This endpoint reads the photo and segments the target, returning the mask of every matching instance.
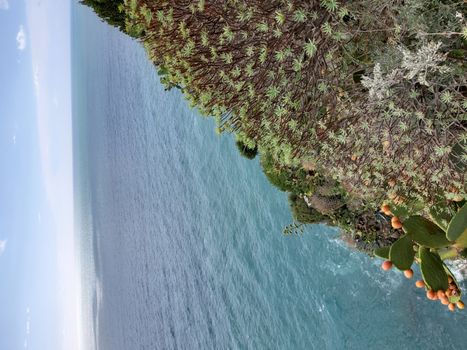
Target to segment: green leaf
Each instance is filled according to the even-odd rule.
[[[462,235],[467,235],[467,204],[464,205],[455,215],[448,226],[446,237],[451,241],[455,241],[459,239]]]
[[[275,18],[276,22],[280,25],[284,24],[285,20],[285,15],[280,11],[276,11],[275,14]]]
[[[431,252],[428,248],[422,247],[420,249],[420,260],[421,258],[420,266],[421,272],[426,285],[431,289],[435,291],[441,290],[445,291],[449,287],[448,280],[448,276],[446,272],[444,264],[440,258],[438,254]]]
[[[327,10],[331,12],[336,11],[334,10],[338,9],[338,4],[336,0],[321,0],[321,6],[325,8]]]
[[[296,10],[295,11],[293,17],[293,18],[295,22],[304,23],[306,21],[307,17],[306,12],[304,10],[300,9]]]
[[[386,247],[381,247],[374,250],[374,255],[383,259],[388,260],[389,260],[390,246]]]
[[[390,204],[391,212],[394,216],[396,216],[402,221],[409,217],[409,212],[407,207],[402,205],[397,205],[393,203]]]
[[[432,248],[439,248],[448,246],[452,244],[446,237],[444,231],[437,225],[421,216],[412,216],[403,222],[403,230],[415,241],[421,245]]]
[[[312,57],[315,53],[317,51],[317,47],[315,41],[314,41],[310,39],[305,43],[304,47],[305,53],[310,57]]]
[[[413,248],[413,244],[412,240],[408,235],[404,235],[404,236],[400,238],[391,246],[389,255],[390,259],[396,267],[400,270],[404,271],[409,269],[412,265],[414,260],[415,252]]]
[[[457,239],[455,243],[457,247],[462,248],[467,248],[467,233],[464,233],[462,236]]]
[[[467,41],[467,26],[466,26],[462,28],[462,37],[465,38],[463,39]]]
[[[322,25],[322,29],[323,33],[324,33],[329,36],[332,34],[332,28],[330,24],[328,23],[330,22],[326,22]]]
[[[269,29],[268,24],[266,22],[262,22],[257,25],[257,27],[258,31],[263,32],[267,32]]]
[[[442,205],[436,205],[432,206],[429,210],[430,216],[435,223],[444,230],[447,230],[449,223],[452,219],[452,214],[450,208],[443,203]]]
[[[451,246],[449,247],[441,248],[437,249],[437,251],[443,261],[446,260],[451,259],[455,259],[458,255],[458,251],[455,247]]]

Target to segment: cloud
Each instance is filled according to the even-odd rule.
[[[39,85],[40,85],[39,80],[39,69],[36,65],[33,70],[34,70],[33,76],[33,80],[34,86],[36,90],[36,93],[38,93]]]
[[[23,26],[21,25],[17,34],[16,38],[17,44],[17,48],[22,51],[23,50],[26,48],[26,36],[25,31]],[[3,0],[0,0],[1,1]]]
[[[30,315],[30,309],[28,306],[26,309],[26,330],[25,334],[26,333],[24,341],[24,348],[28,348],[29,339],[30,331],[31,318]]]
[[[0,240],[0,255],[2,255],[6,248],[7,240]]]
[[[8,0],[0,0],[0,10],[7,10],[9,9],[9,5]]]

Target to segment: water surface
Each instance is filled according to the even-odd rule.
[[[85,325],[89,346],[103,350],[210,349],[465,349],[466,314],[451,314],[439,305],[430,303],[401,274],[380,272],[379,262],[348,248],[340,241],[336,230],[320,225],[310,227],[301,237],[284,237],[281,230],[292,221],[285,194],[272,187],[261,172],[258,160],[249,161],[239,156],[231,136],[216,136],[214,121],[199,116],[196,110],[190,110],[178,91],[165,91],[140,45],[116,30],[98,21],[90,11],[78,6],[73,10],[73,74],[76,192],[79,229],[85,263]]]

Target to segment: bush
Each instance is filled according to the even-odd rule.
[[[145,0],[126,0],[127,27],[135,27],[144,34],[142,39],[152,61],[168,71],[163,80],[170,86],[180,86],[190,102],[205,114],[216,117],[220,129],[244,134],[255,143],[262,153],[268,153],[282,169],[298,169],[304,160],[316,162],[318,172],[346,184],[357,195],[376,204],[389,195],[431,203],[440,194],[451,191],[465,196],[465,172],[458,171],[459,159],[465,159],[465,116],[467,112],[465,62],[448,54],[466,48],[462,36],[465,20],[456,17],[456,13],[463,10],[461,2],[430,2],[427,8],[425,1],[389,2],[383,7],[371,0],[340,3],[333,0],[313,1],[277,1],[241,0],[233,2],[211,1],[192,2],[190,6],[174,6],[169,2],[157,2]],[[451,150],[455,143],[462,145],[460,154],[452,155]],[[290,188],[292,184],[281,186],[290,181],[280,180],[281,188]]]
[[[250,148],[241,141],[237,140],[236,143],[236,145],[241,155],[246,158],[251,160],[255,158],[258,153],[258,149],[256,148]]]
[[[323,215],[316,210],[309,207],[302,197],[295,194],[290,194],[288,198],[289,198],[289,203],[291,210],[293,218],[296,221],[303,224],[311,224],[328,222],[327,216]]]

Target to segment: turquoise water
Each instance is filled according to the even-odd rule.
[[[178,91],[165,92],[139,44],[102,23],[87,9],[77,6],[73,11],[73,81],[76,213],[83,257],[83,311],[88,347],[105,350],[174,349],[465,349],[466,313],[451,314],[439,305],[428,302],[412,283],[396,272],[383,273],[379,268],[379,262],[352,250],[339,240],[337,230],[319,225],[309,227],[302,236],[284,237],[281,232],[291,221],[286,195],[273,188],[262,173],[257,160],[249,161],[239,156],[231,135],[215,136],[213,120],[200,117],[195,110],[190,110]]]

